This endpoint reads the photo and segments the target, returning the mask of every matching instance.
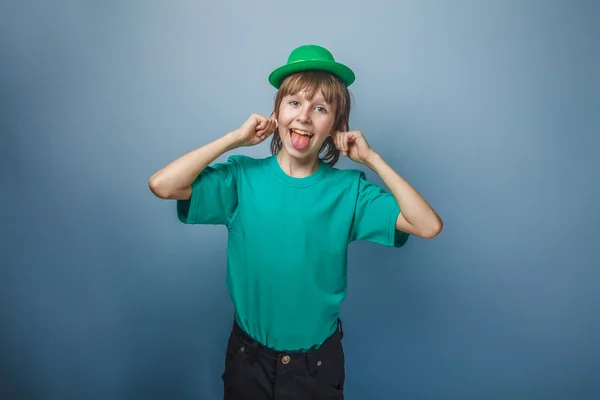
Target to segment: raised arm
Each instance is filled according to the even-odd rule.
[[[235,148],[235,142],[232,132],[218,139],[201,147],[189,152],[173,161],[152,175],[149,180],[149,186],[151,191],[158,197],[164,199],[173,199],[184,200],[190,198],[192,191],[191,186],[193,182],[203,169],[224,153]]]
[[[276,121],[254,113],[239,129],[233,131],[214,141],[187,153],[173,161],[152,175],[149,180],[149,188],[156,196],[162,199],[186,200],[190,198],[192,191],[192,183],[207,166],[223,154],[238,147],[255,145],[265,140],[275,129]]]
[[[356,130],[348,132],[338,132],[333,136],[336,147],[346,156],[356,162],[362,163],[378,174],[392,193],[398,204],[400,211],[396,223],[396,229],[422,238],[432,238],[438,235],[443,227],[443,222],[439,215],[417,191],[393,169],[389,166],[383,158],[370,147],[362,132]]]
[[[384,160],[379,154],[373,152],[371,156],[366,160],[365,165],[378,174],[393,194],[401,210],[396,222],[396,229],[419,237],[428,239],[436,236],[441,232],[443,225],[441,218],[422,196],[405,180],[393,169]]]

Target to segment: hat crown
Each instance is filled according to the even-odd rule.
[[[331,52],[327,49],[321,46],[315,45],[304,45],[294,49],[289,56],[286,64],[279,67],[272,71],[269,77],[269,81],[275,88],[279,88],[286,77],[299,72],[312,71],[321,71],[328,72],[338,77],[347,87],[353,83],[355,79],[354,72],[344,64],[336,62]]]
[[[297,48],[293,50],[288,58],[288,64],[296,62],[310,60],[326,61],[335,62],[334,58],[331,52],[323,47],[315,45],[305,45]]]

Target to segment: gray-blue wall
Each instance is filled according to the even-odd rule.
[[[4,1],[0,13],[0,214],[1,220],[0,285],[0,397],[10,399],[219,399],[223,354],[232,316],[225,286],[226,230],[222,227],[184,226],[177,221],[173,203],[155,198],[148,189],[147,178],[169,161],[238,127],[251,112],[270,113],[274,91],[267,82],[267,74],[286,59],[291,48],[308,43],[322,44],[355,70],[353,128],[362,130],[373,147],[429,200],[445,220],[444,232],[431,242],[414,238],[400,251],[359,242],[350,248],[349,295],[343,307],[349,400],[448,398],[590,399],[600,397],[599,182],[599,58],[600,18],[598,1],[353,1],[339,2],[61,1]],[[268,143],[239,151],[252,156],[268,156]],[[339,167],[358,167],[345,159]]]

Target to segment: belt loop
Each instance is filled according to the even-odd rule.
[[[253,364],[257,361],[258,357],[258,352],[259,354],[260,349],[257,342],[252,342],[250,345],[252,349],[253,350],[249,351],[249,360],[251,364]]]
[[[305,367],[309,374],[312,374],[312,360],[310,352],[305,352],[304,355]]]

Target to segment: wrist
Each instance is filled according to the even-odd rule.
[[[221,138],[224,140],[227,150],[232,150],[237,148],[241,146],[240,137],[241,136],[237,130],[235,130],[228,133],[224,136]]]
[[[371,150],[367,156],[366,158],[365,156],[364,164],[371,169],[375,169],[378,162],[382,160],[381,156],[373,150]]]

